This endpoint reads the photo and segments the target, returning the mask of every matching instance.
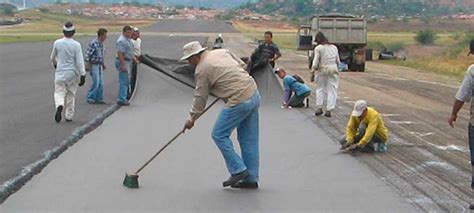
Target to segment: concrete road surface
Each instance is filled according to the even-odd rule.
[[[59,211],[63,212],[82,211],[134,212],[149,211],[174,212],[312,212],[316,211],[413,212],[412,206],[402,199],[365,167],[348,156],[337,154],[337,146],[307,118],[297,111],[281,110],[278,101],[268,97],[261,108],[261,189],[253,191],[225,189],[221,188],[221,181],[227,178],[226,169],[218,151],[210,138],[210,130],[222,104],[218,105],[198,121],[195,128],[179,139],[142,173],[140,178],[141,188],[136,190],[126,188],[121,185],[125,172],[134,170],[180,129],[186,117],[193,91],[149,69],[143,69],[139,79],[141,83],[137,91],[137,95],[131,107],[123,108],[106,121],[101,127],[87,136],[51,164],[22,189],[7,200],[1,208],[1,212],[30,211]],[[260,79],[262,83],[268,79]]]
[[[365,166],[349,156],[337,153],[338,146],[330,140],[322,130],[315,125],[311,118],[296,110],[280,110],[281,89],[273,73],[262,73],[255,78],[264,97],[260,112],[261,181],[259,190],[235,190],[222,188],[220,182],[228,178],[223,159],[210,138],[211,128],[223,103],[218,104],[199,120],[194,128],[181,137],[143,171],[139,179],[142,188],[130,190],[121,185],[126,172],[134,170],[181,129],[192,100],[193,90],[141,64],[136,95],[130,107],[125,107],[114,114],[101,126],[48,165],[42,172],[0,206],[0,212],[85,212],[89,211],[104,212],[312,212],[415,212],[414,207],[396,193]],[[158,37],[152,42],[166,47],[157,49],[145,44],[144,51],[156,55],[174,54],[179,57],[180,45],[190,38]],[[176,44],[177,48],[173,51],[168,46]]]

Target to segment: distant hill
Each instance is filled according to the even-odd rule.
[[[181,5],[199,7],[213,8],[226,9],[237,7],[245,3],[250,2],[258,2],[255,0],[195,0],[26,0],[27,7],[34,7],[45,4],[51,4],[60,1],[66,3],[87,3],[92,2],[99,3],[114,3],[131,2],[135,2],[151,4],[161,3],[165,5]],[[0,2],[10,2],[14,4],[20,8],[23,4],[23,0],[0,0]]]
[[[245,3],[249,2],[249,0],[158,0],[158,2],[162,2],[169,5],[187,5],[196,7],[217,8],[221,9],[223,8],[225,9],[237,7]],[[250,1],[253,2],[258,2],[256,1]]]
[[[249,9],[254,12],[268,14],[273,14],[277,13],[287,15],[291,17],[303,17],[315,14],[328,13],[348,13],[358,15],[365,15],[366,17],[375,16],[405,16],[425,17],[445,15],[462,12],[471,14],[474,13],[474,0],[260,0],[259,2],[251,4],[247,3],[240,8],[245,9]]]

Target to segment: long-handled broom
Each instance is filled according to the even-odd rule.
[[[166,148],[177,139],[180,135],[184,133],[185,132],[181,131],[168,142],[154,155],[135,172],[133,173],[127,173],[123,182],[123,185],[129,188],[138,188],[139,186],[138,179],[139,175],[138,174],[152,161]],[[201,116],[220,100],[218,97],[217,99],[212,102],[197,118],[197,119]]]

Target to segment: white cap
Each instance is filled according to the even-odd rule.
[[[277,68],[274,68],[274,73],[278,73],[279,71],[284,70],[279,67],[275,67]]]
[[[207,48],[202,47],[200,43],[198,41],[194,41],[189,43],[188,43],[183,46],[183,57],[179,60],[186,60],[192,56],[200,53],[207,49]]]
[[[222,37],[222,34],[218,34],[218,37]]]
[[[69,32],[75,30],[75,29],[74,25],[70,22],[66,22],[63,26],[63,31]],[[67,26],[68,25],[70,26]]]
[[[357,117],[361,116],[363,112],[367,109],[367,102],[364,100],[359,100],[355,102],[353,111],[352,112],[352,116],[356,116]]]

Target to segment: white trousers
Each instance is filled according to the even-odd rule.
[[[56,108],[61,105],[64,106],[65,110],[65,119],[72,120],[74,114],[75,108],[75,95],[78,88],[78,83],[77,79],[75,79],[71,81],[55,81],[55,89],[54,94],[55,108]]]
[[[336,74],[318,73],[315,80],[316,82],[316,108],[320,109],[324,109],[325,108],[328,112],[329,111],[333,110],[336,106],[337,98],[337,92],[339,84],[339,78],[338,74]]]

